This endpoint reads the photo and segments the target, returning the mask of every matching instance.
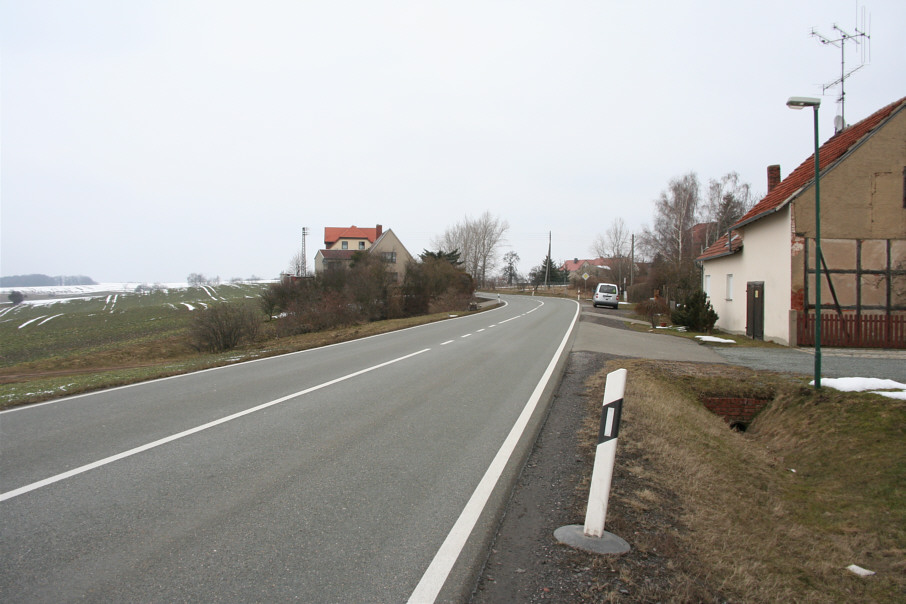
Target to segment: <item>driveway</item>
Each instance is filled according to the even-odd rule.
[[[661,333],[647,333],[632,331],[625,326],[626,322],[645,323],[628,317],[626,311],[598,309],[583,305],[580,326],[572,351],[600,352],[620,356],[650,359],[733,364],[754,369],[810,376],[814,375],[814,348],[744,347],[696,343],[690,340]],[[906,384],[906,350],[850,349],[822,348],[822,377],[869,377],[894,380]]]

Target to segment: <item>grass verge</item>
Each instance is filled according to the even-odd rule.
[[[62,350],[51,356],[42,356],[36,360],[0,367],[0,409],[144,381],[250,360],[320,347],[448,319],[452,313],[438,313],[431,315],[389,320],[350,326],[333,330],[279,338],[265,329],[262,338],[254,344],[240,347],[226,353],[208,354],[190,351],[184,336],[174,336],[169,332],[158,337],[130,338],[88,351]],[[481,311],[457,313],[463,315]]]
[[[582,434],[587,457],[593,455],[606,372],[621,366],[629,371],[607,530],[627,539],[638,555],[624,558],[593,558],[589,562],[601,580],[589,585],[588,599],[627,599],[608,578],[618,573],[632,601],[838,602],[843,601],[900,602],[906,597],[906,407],[906,403],[868,394],[844,393],[826,389],[818,393],[790,377],[692,364],[623,360],[590,380],[588,417]],[[745,434],[731,431],[722,419],[710,413],[698,401],[698,391],[731,395],[773,392],[773,402],[757,417]],[[845,569],[854,563],[878,574],[863,579]],[[579,490],[587,494],[588,476]]]

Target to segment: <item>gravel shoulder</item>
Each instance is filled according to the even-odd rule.
[[[621,556],[596,556],[560,544],[552,533],[562,525],[583,524],[587,497],[587,479],[593,459],[590,451],[583,451],[579,444],[579,432],[587,414],[587,380],[615,356],[602,353],[575,350],[570,357],[563,380],[552,404],[549,417],[522,472],[471,600],[472,604],[493,604],[503,602],[646,601],[637,584],[625,580],[627,575],[643,576],[647,587],[661,593],[667,592],[677,570],[671,560],[678,553],[669,536],[679,529],[680,510],[666,506],[653,513],[624,503],[643,489],[653,488],[628,471],[640,453],[623,446],[613,477],[611,502],[606,529],[632,543],[657,543],[658,548],[635,548]],[[670,493],[663,493],[661,499],[670,502]]]

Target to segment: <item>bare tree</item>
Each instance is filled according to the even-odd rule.
[[[719,180],[711,179],[709,183],[707,200],[702,210],[702,221],[708,223],[709,226],[704,243],[705,247],[709,246],[728,231],[754,204],[756,197],[753,193],[749,184],[739,182],[739,175],[735,172],[730,172]]]
[[[628,275],[630,261],[628,257],[629,252],[630,234],[622,218],[615,218],[604,235],[598,235],[592,243],[592,252],[598,257],[611,259],[612,268],[617,276],[617,280],[622,287],[624,275]]]
[[[301,251],[299,251],[291,258],[289,267],[290,273],[296,276],[303,276],[306,272],[306,260]]]
[[[641,238],[641,243],[652,257],[658,255],[678,269],[685,263],[691,263],[693,256],[691,240],[699,199],[699,184],[697,176],[693,171],[681,177],[671,180],[666,191],[662,191],[656,203],[654,229],[645,229]]]
[[[518,272],[516,266],[520,259],[519,255],[514,251],[510,251],[503,255],[503,261],[504,265],[503,270],[503,276],[507,283],[507,285],[512,285],[514,281],[518,281]]]
[[[640,238],[640,243],[643,249],[652,259],[652,277],[655,289],[662,289],[670,295],[681,295],[684,290],[688,291],[700,286],[694,262],[697,253],[693,248],[693,231],[699,199],[699,182],[695,173],[691,172],[681,177],[672,179],[669,184],[667,190],[662,192],[656,202],[654,225],[652,229],[645,228]]]
[[[433,239],[431,243],[433,247],[444,250],[458,250],[465,270],[482,286],[486,283],[487,276],[497,267],[499,246],[504,242],[504,235],[509,228],[507,221],[492,216],[487,210],[477,220],[466,216],[463,221],[447,229],[441,237]]]

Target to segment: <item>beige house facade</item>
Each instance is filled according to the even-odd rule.
[[[906,97],[834,135],[819,150],[820,170],[822,345],[906,347],[903,324],[906,320]],[[790,345],[813,345],[816,301],[816,268],[814,159],[812,155],[786,178],[770,187],[768,194],[732,228],[732,241],[725,235],[701,255],[703,287],[719,317],[717,328]]]
[[[409,263],[414,259],[391,228],[385,231],[380,224],[374,229],[361,229],[357,227],[342,228],[330,227],[325,228],[325,248],[317,251],[314,261],[316,274],[335,268],[348,267],[355,253],[362,252],[377,256],[386,264],[388,273],[392,274],[398,283],[403,281]]]

